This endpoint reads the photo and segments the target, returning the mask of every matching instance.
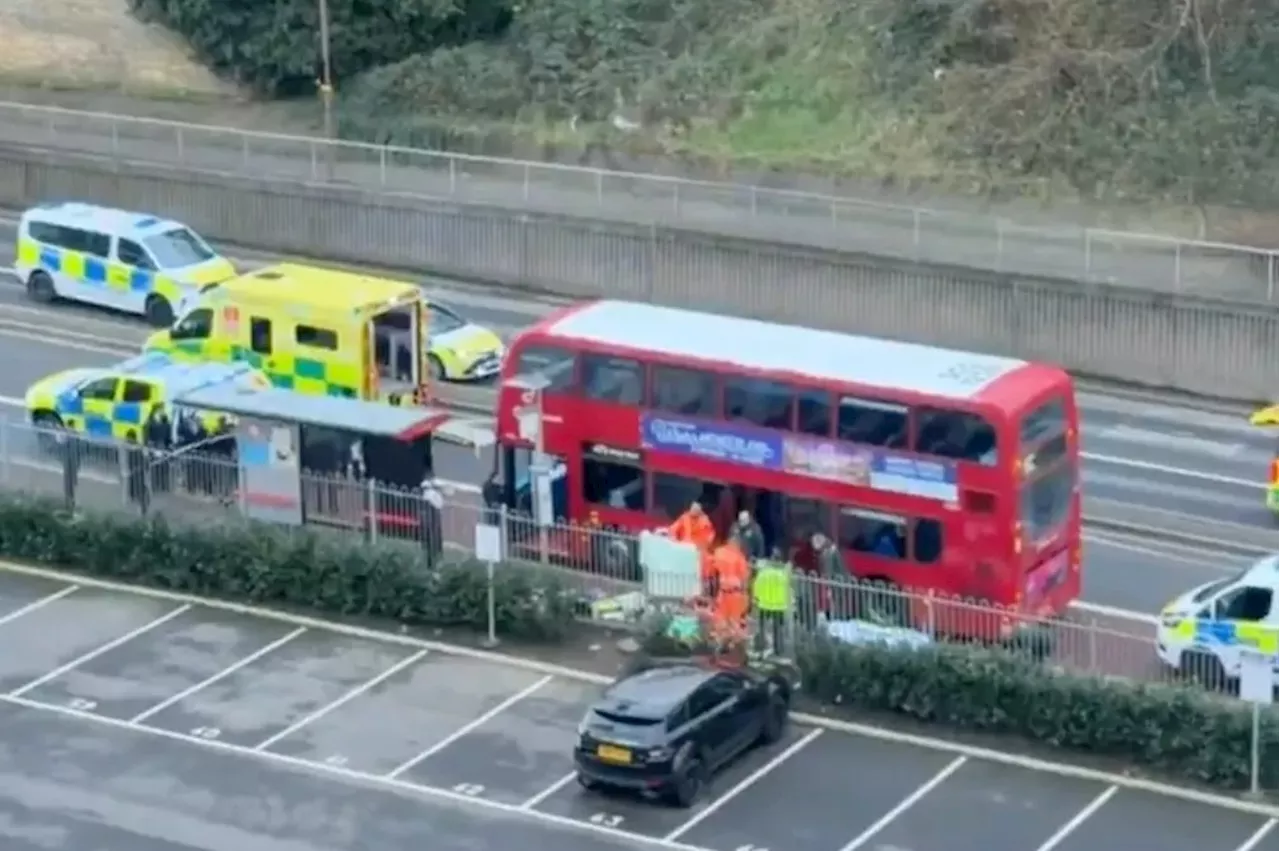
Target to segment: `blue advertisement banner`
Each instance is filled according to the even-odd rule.
[[[745,465],[885,491],[950,502],[958,500],[957,469],[953,462],[920,458],[869,447],[860,447],[837,441],[781,433],[734,423],[697,421],[646,412],[641,418],[641,443],[644,448]]]
[[[729,423],[703,423],[665,415],[646,413],[641,418],[641,442],[644,448],[753,466],[765,469],[776,470],[781,468],[783,436],[777,433]]]

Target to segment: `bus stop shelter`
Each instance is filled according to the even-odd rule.
[[[224,384],[177,396],[173,401],[179,417],[183,409],[214,412],[232,417],[240,504],[246,516],[262,521],[292,525],[311,523],[348,526],[405,520],[434,478],[432,445],[435,438],[466,445],[478,452],[493,443],[493,432],[461,422],[451,411],[437,407],[395,407],[382,403],[323,396],[308,396],[277,388],[254,390]]]

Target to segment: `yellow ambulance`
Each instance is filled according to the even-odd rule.
[[[409,405],[430,399],[426,361],[429,310],[420,288],[410,283],[284,262],[207,287],[183,305],[182,315],[171,329],[155,333],[144,343],[144,351],[159,351],[183,361],[245,362],[264,373],[275,386],[310,395],[324,395]]]

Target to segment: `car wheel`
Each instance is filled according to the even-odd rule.
[[[52,454],[59,451],[58,432],[66,428],[63,422],[57,414],[43,410],[32,415],[32,423],[37,431],[37,443],[43,453]]]
[[[442,381],[449,380],[444,366],[441,360],[435,354],[428,354],[428,365],[431,378],[436,381]]]
[[[30,276],[27,282],[27,289],[29,294],[35,301],[48,304],[53,302],[56,298],[56,293],[53,282],[49,275],[42,271],[35,271]]]
[[[686,809],[692,806],[699,799],[706,785],[706,773],[703,763],[696,757],[690,759],[684,766],[677,777],[672,783],[666,796],[669,802],[677,807]]]
[[[783,739],[789,720],[788,705],[781,695],[773,694],[766,709],[766,715],[758,744],[765,745],[772,745]]]
[[[147,298],[145,305],[145,318],[150,325],[157,328],[168,328],[172,326],[174,319],[173,309],[166,298],[153,294]]]

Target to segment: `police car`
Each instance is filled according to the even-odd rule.
[[[193,231],[181,223],[148,215],[81,203],[62,203],[32,208],[21,216],[18,232],[15,271],[35,300],[48,303],[61,298],[144,316],[155,327],[171,326],[179,305],[202,287],[234,277],[236,269]]]
[[[146,353],[107,368],[82,368],[63,371],[37,381],[26,392],[25,405],[33,424],[46,429],[68,429],[92,438],[137,442],[144,437],[144,426],[157,408],[166,407],[171,399],[196,390],[232,381],[251,389],[265,389],[271,386],[265,375],[246,364],[180,363],[161,353]],[[204,411],[199,415],[206,428],[212,430],[220,416]]]
[[[1157,652],[1162,661],[1173,670],[1198,679],[1209,688],[1229,688],[1240,673],[1242,649],[1246,648],[1270,655],[1273,660],[1273,687],[1280,684],[1277,668],[1280,628],[1277,586],[1280,582],[1280,555],[1272,555],[1258,561],[1236,576],[1201,585],[1181,595],[1162,610],[1157,635]]]

